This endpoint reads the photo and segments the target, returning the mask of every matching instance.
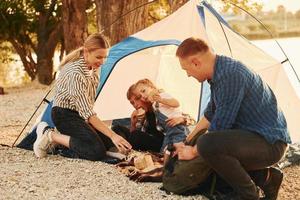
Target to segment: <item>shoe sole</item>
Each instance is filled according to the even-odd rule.
[[[42,158],[47,156],[47,152],[40,151],[40,147],[39,149],[38,145],[43,136],[43,132],[48,125],[47,123],[42,123],[38,124],[36,131],[37,138],[35,142],[34,141],[33,149],[35,154],[38,158]]]

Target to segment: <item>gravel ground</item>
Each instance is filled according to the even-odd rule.
[[[102,163],[76,159],[69,159],[58,156],[49,156],[44,159],[35,158],[33,152],[14,148],[4,147],[0,147],[0,167],[2,172],[0,176],[1,180],[0,185],[0,199],[77,199],[163,199],[167,200],[172,199],[205,199],[200,196],[186,197],[175,195],[168,195],[164,192],[157,189],[162,185],[158,183],[136,183],[131,181],[117,170],[114,166]]]
[[[20,149],[0,146],[0,199],[101,199],[105,200],[112,199],[165,199],[163,200],[180,199],[187,200],[196,199],[200,200],[205,199],[199,195],[186,197],[175,195],[169,195],[159,189],[161,183],[136,183],[131,181],[117,170],[114,166],[99,162],[93,162],[84,160],[70,159],[58,156],[49,156],[44,159],[39,159],[35,157],[33,152]],[[5,88],[7,95],[0,95],[0,143],[3,144],[11,145],[49,88],[35,84],[14,88]],[[278,200],[296,200],[300,199],[300,163],[284,169],[285,176],[279,196]],[[21,138],[27,133],[35,120],[34,118],[25,131]]]

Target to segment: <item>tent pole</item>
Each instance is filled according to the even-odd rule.
[[[232,51],[228,38],[222,25],[218,18],[217,17],[220,27],[221,27],[223,32],[228,46],[230,51],[231,57],[233,57]]]
[[[269,30],[262,22],[249,12],[241,7],[231,2],[231,1],[224,0],[222,1],[227,2],[236,7],[240,9],[249,15],[254,19],[268,32],[272,39],[274,39],[276,43],[279,47],[286,58],[287,59],[282,62],[281,63],[281,64],[287,61],[289,62],[292,69],[299,83],[300,83],[300,79],[294,67],[290,61],[289,57],[287,55],[279,43],[275,38],[271,32]]]
[[[109,25],[101,30],[100,33],[103,33],[105,31],[117,22],[122,18],[127,15],[136,10],[139,8],[140,8],[153,3],[159,1],[157,0],[151,0],[146,3],[140,5],[130,10],[119,17],[115,20]]]
[[[203,93],[203,83],[201,83],[200,99],[199,103],[198,116],[197,122],[200,120],[201,108]]]
[[[22,134],[25,129],[28,125],[38,110],[44,101],[45,102],[49,104],[49,100],[47,100],[47,96],[49,95],[53,88],[52,86],[50,89],[43,98],[41,102],[39,104],[36,109],[31,116],[21,131],[11,146],[12,147],[14,147],[16,142],[17,142],[19,138]]]
[[[51,87],[37,107],[36,109],[27,122],[17,137],[13,143],[10,147],[14,147],[16,142],[17,142],[19,138],[22,134],[25,129],[28,125],[37,111],[39,109],[43,102],[45,102],[49,104],[49,100],[46,99],[48,95],[49,95],[53,88],[54,87]],[[151,4],[158,1],[159,0],[152,0],[148,2],[140,5],[136,7],[125,13],[119,17],[109,25],[101,30],[100,33],[102,33],[110,27],[117,22],[122,18],[127,15],[141,7],[145,6],[149,4]],[[3,146],[7,146],[9,145],[1,144]]]

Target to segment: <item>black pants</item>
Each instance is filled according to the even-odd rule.
[[[259,199],[255,184],[256,180],[250,179],[257,174],[263,173],[260,171],[265,171],[265,168],[271,166],[279,161],[283,156],[287,146],[284,142],[278,141],[274,144],[270,144],[261,136],[259,134],[241,130],[227,130],[221,131],[211,132],[203,135],[198,139],[197,144],[198,152],[211,167],[229,184],[230,184],[240,197],[240,199],[255,200]],[[251,177],[247,171],[251,171]]]
[[[154,133],[148,133],[137,130],[131,133],[130,132],[128,128],[119,125],[115,125],[117,126],[112,127],[112,130],[121,135],[125,135],[126,140],[131,144],[133,149],[137,150],[146,151],[160,152],[160,149],[162,145],[164,138],[164,137],[163,133],[157,132],[153,134]]]
[[[110,138],[99,132],[98,132],[90,125],[75,111],[68,109],[57,107],[52,107],[52,119],[58,131],[63,134],[70,136],[70,141],[69,146],[72,151],[80,158],[90,160],[99,160],[103,159],[106,155],[106,150],[111,147],[114,146]]]

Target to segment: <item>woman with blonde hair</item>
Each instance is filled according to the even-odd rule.
[[[105,37],[100,34],[92,34],[86,40],[83,46],[75,50],[65,57],[60,65],[61,71],[58,77],[56,85],[52,111],[52,119],[58,131],[50,128],[46,122],[41,122],[37,128],[37,138],[34,144],[34,152],[37,157],[45,157],[51,144],[59,144],[68,148],[79,158],[91,160],[102,160],[106,154],[106,150],[114,145],[121,151],[125,151],[131,149],[131,145],[122,137],[117,134],[107,127],[97,116],[93,109],[96,91],[99,81],[98,69],[104,63],[109,51],[109,44]]]

